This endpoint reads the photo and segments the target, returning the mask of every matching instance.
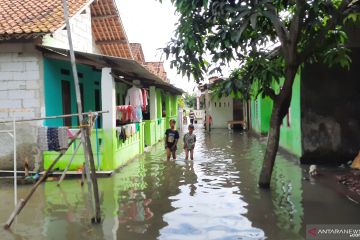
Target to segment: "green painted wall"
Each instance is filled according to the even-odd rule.
[[[267,134],[269,130],[270,126],[270,121],[272,106],[272,101],[270,98],[266,97],[267,98],[258,97],[255,101],[254,98],[251,102],[251,124],[254,131],[260,134]]]
[[[99,148],[100,156],[100,170],[113,170],[121,166],[139,154],[144,153],[144,127],[145,123],[140,123],[137,132],[132,137],[127,138],[125,142],[117,138],[116,129],[108,130],[99,130],[99,138],[101,143]],[[74,145],[70,147],[66,153],[55,166],[55,169],[64,170],[69,161],[76,147],[80,142],[80,139],[76,141]],[[70,167],[70,170],[77,170],[82,167],[84,160],[83,148],[81,146],[74,160]],[[57,152],[44,152],[44,168],[47,169],[58,154]],[[97,161],[96,141],[95,130],[93,130],[91,137],[92,146],[96,167],[98,166]]]
[[[300,74],[298,74],[295,79],[294,83],[293,88],[292,98],[290,106],[290,126],[287,126],[287,121],[285,117],[281,128],[280,142],[280,146],[281,146],[297,156],[302,156],[301,133],[301,108],[300,95],[301,91],[300,86]]]
[[[77,107],[74,83],[70,63],[66,61],[44,58],[44,75],[45,97],[46,116],[63,115],[62,102],[61,80],[70,81],[71,93],[71,113],[77,113]],[[84,111],[95,111],[95,89],[100,90],[101,95],[101,72],[95,71],[90,67],[85,65],[77,64],[78,73],[80,74],[79,81],[83,87]],[[63,126],[63,119],[52,119],[50,120],[46,120],[45,125],[54,127]],[[72,117],[72,125],[77,126],[77,117]],[[62,74],[61,69],[68,71],[69,74]]]
[[[284,148],[297,156],[302,156],[301,133],[301,120],[300,83],[300,74],[297,74],[294,82],[292,95],[292,99],[290,107],[290,124],[289,127],[285,116],[281,129],[280,142],[280,146]],[[265,98],[258,96],[257,100],[253,99],[251,101],[251,122],[253,130],[256,132],[264,135],[268,133],[270,126],[270,121],[272,108],[273,104],[271,99],[267,97]],[[280,85],[274,84],[274,89],[278,92],[280,88]]]

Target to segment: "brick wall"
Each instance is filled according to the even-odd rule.
[[[27,118],[40,117],[41,113],[42,101],[41,96],[43,95],[42,86],[42,58],[39,52],[35,50],[33,44],[22,44],[19,43],[15,44],[1,44],[0,51],[0,109],[26,109],[28,111],[14,113],[17,118]],[[0,110],[0,119],[9,119],[12,117],[12,113],[5,112]]]
[[[43,91],[43,66],[41,53],[34,49],[34,43],[0,43],[0,120],[11,120],[15,114],[16,119],[27,119],[41,116],[44,104]],[[34,121],[36,122],[17,123],[17,147],[18,155],[17,160],[19,168],[23,170],[24,159],[28,158],[30,165],[34,165],[34,156],[31,152],[36,140],[36,127],[42,123],[41,121]],[[13,161],[13,140],[8,134],[0,133],[0,169],[12,169]],[[28,111],[22,112],[9,113],[4,109],[23,109]],[[0,124],[0,129],[12,129],[12,124]]]

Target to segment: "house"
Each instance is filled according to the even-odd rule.
[[[97,125],[97,134],[92,133],[92,144],[98,170],[113,170],[144,151],[145,146],[153,145],[163,138],[166,124],[170,118],[177,118],[177,96],[182,94],[182,91],[163,81],[164,76],[152,73],[143,66],[144,58],[140,44],[130,44],[114,0],[68,0],[71,29],[76,59],[84,112],[101,110],[110,112],[100,116]],[[0,7],[0,119],[5,120],[12,119],[13,113],[18,120],[60,115],[78,112],[69,57],[68,45],[61,0],[46,1],[41,4],[34,0],[15,1],[3,0]],[[149,107],[144,113],[144,120],[136,124],[136,132],[124,141],[120,140],[117,133],[117,106],[125,104],[125,97],[128,89],[133,86],[135,80],[140,82],[141,87],[147,90],[149,97]],[[58,127],[63,126],[75,127],[79,125],[77,117],[69,118],[48,119],[44,121],[36,121],[17,124],[18,134],[17,148],[19,153],[17,161],[21,163],[25,157],[33,158],[30,150],[36,141],[36,129],[40,126]],[[2,169],[12,167],[12,146],[6,143],[10,140],[4,136],[0,140],[0,164]],[[63,169],[66,165],[75,149],[71,148],[55,168]],[[80,150],[70,168],[74,170],[81,167],[83,160],[83,154]],[[44,152],[44,167],[47,168],[57,154],[56,152]],[[5,124],[0,124],[2,129],[8,128]]]
[[[206,106],[205,99],[206,92],[207,90],[209,95],[208,102],[208,109],[209,113],[212,118],[212,128],[228,128],[228,121],[244,121],[243,104],[241,100],[234,98],[230,96],[223,96],[220,98],[213,93],[211,89],[215,84],[224,80],[221,78],[213,77],[209,79],[209,84],[200,85],[199,88],[202,94],[198,97],[199,102],[203,102],[203,106]],[[204,119],[206,114],[203,114]]]
[[[350,56],[352,60],[351,65],[349,70],[341,68],[337,66],[329,67],[319,63],[310,64],[306,64],[297,75],[293,86],[292,99],[288,113],[284,119],[281,127],[280,146],[300,158],[302,163],[318,163],[335,164],[352,161],[360,149],[360,96],[359,98],[360,84],[359,80],[360,72],[360,55],[359,26],[349,26],[347,30],[349,39],[348,46],[351,50]],[[272,101],[268,98],[263,98],[259,97],[250,101],[251,128],[257,133],[266,135],[269,131],[272,106]]]

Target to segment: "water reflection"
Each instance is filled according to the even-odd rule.
[[[359,208],[333,191],[317,183],[313,184],[303,180],[303,171],[299,165],[288,156],[279,155],[275,167],[271,190],[263,191],[256,186],[261,167],[264,148],[264,144],[246,134],[221,130],[214,130],[208,135],[196,129],[198,142],[195,153],[195,161],[184,161],[184,153],[179,155],[178,161],[165,161],[162,143],[153,148],[151,152],[130,163],[112,177],[99,180],[99,188],[101,192],[102,225],[90,225],[90,219],[92,215],[88,199],[87,188],[80,188],[80,180],[66,180],[59,189],[54,182],[48,182],[39,188],[14,225],[11,232],[0,229],[1,239],[172,239],[304,239],[305,227],[306,223],[356,223],[359,213]],[[0,222],[5,222],[12,210],[13,202],[11,185],[0,183]],[[23,198],[29,190],[29,186],[20,186],[18,195]],[[338,211],[333,211],[335,205]]]

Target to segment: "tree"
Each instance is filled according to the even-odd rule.
[[[292,88],[295,76],[301,66],[308,62],[321,61],[330,64],[339,63],[346,68],[349,64],[348,50],[345,45],[347,38],[344,28],[344,22],[350,19],[358,19],[360,0],[172,0],[179,17],[175,36],[164,50],[166,54],[175,56],[170,65],[177,68],[180,73],[201,81],[205,75],[218,71],[228,64],[236,61],[239,67],[220,88],[230,94],[236,94],[241,93],[245,98],[251,95],[255,84],[257,93],[270,97],[273,101],[273,107],[266,151],[258,185],[267,189],[270,185],[271,175],[279,145],[280,129],[281,122],[286,115],[291,102]],[[282,84],[281,89],[277,92],[272,88],[274,80]]]
[[[180,109],[184,109],[185,108],[185,104],[184,97],[182,96],[177,99],[178,106]]]
[[[196,103],[196,98],[195,94],[190,94],[186,93],[185,96],[184,101],[185,99],[185,105],[189,108],[194,108]]]

